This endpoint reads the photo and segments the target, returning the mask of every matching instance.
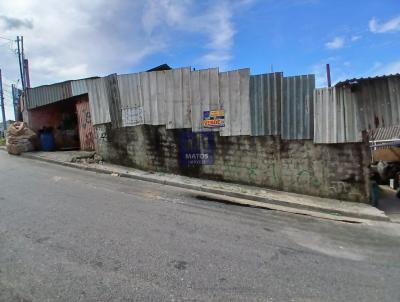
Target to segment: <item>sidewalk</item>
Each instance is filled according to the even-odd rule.
[[[329,199],[272,190],[256,187],[187,177],[178,175],[155,172],[147,172],[133,168],[105,163],[76,163],[76,158],[88,158],[93,157],[94,152],[72,151],[66,151],[62,152],[31,152],[22,154],[21,157],[39,160],[99,173],[111,174],[115,176],[130,178],[204,192],[211,194],[217,195],[218,199],[222,199],[233,203],[288,212],[341,221],[359,222],[363,222],[367,220],[389,221],[389,218],[380,210],[372,206],[366,204],[342,201],[334,199]]]

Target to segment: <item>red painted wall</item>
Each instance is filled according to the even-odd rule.
[[[78,118],[80,145],[81,150],[89,151],[93,151],[95,149],[94,142],[94,129],[91,120],[91,115],[89,106],[89,102],[87,98],[86,99],[82,98],[76,102],[76,110]]]
[[[79,148],[79,138],[77,118],[75,104],[80,99],[69,99],[49,105],[30,110],[30,128],[38,133],[44,127],[52,127],[57,149],[74,148]]]

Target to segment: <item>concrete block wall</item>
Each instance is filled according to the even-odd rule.
[[[187,129],[166,130],[165,126],[155,126],[145,125],[115,129],[111,128],[110,124],[96,125],[96,149],[105,160],[113,163],[126,165],[145,170],[167,172],[196,177],[252,185],[291,192],[358,202],[369,203],[370,197],[368,167],[370,156],[368,145],[363,143],[335,144],[326,144],[316,145],[310,140],[284,141],[277,136],[241,136],[223,137],[216,133],[212,134],[215,142],[214,151],[214,161],[212,165],[184,166],[179,159],[179,153],[182,147],[182,131],[191,131]]]

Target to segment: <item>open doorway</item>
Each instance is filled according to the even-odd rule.
[[[30,110],[30,125],[33,130],[39,134],[42,138],[46,135],[51,138],[51,144],[45,146],[44,140],[41,138],[41,149],[45,151],[56,151],[75,150],[94,151],[94,132],[91,120],[88,95],[83,95],[67,99]]]

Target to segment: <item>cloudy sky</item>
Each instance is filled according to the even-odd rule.
[[[282,71],[287,75],[316,73],[318,86],[325,86],[324,65],[330,63],[334,82],[347,78],[395,73],[400,72],[400,0],[188,0],[40,0],[2,0],[0,4],[0,67],[3,73],[8,116],[11,116],[10,84],[18,81],[18,65],[14,50],[16,44],[6,39],[14,40],[17,35],[24,35],[26,56],[30,62],[31,81],[33,86],[90,76],[141,71],[166,62],[173,67],[191,66],[195,68],[219,67],[223,70],[250,67],[253,74],[273,71]]]

